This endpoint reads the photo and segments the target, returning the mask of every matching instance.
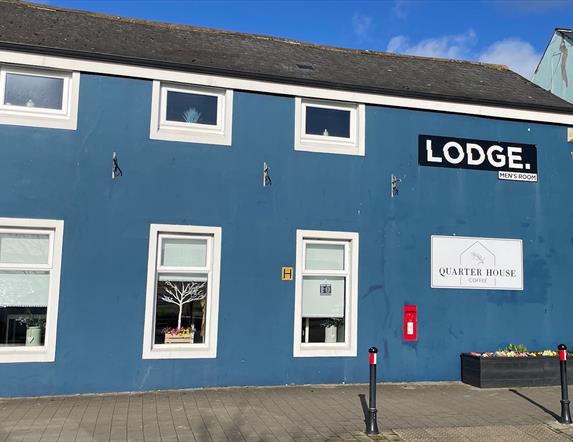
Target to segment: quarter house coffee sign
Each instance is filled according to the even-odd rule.
[[[431,288],[481,289],[506,290],[523,290],[523,258],[522,241],[518,239],[510,239],[467,237],[432,235],[431,240]]]
[[[518,143],[491,141],[424,135],[419,135],[418,158],[419,165],[424,166],[485,170],[498,172],[498,179],[537,182],[537,151],[535,145]]]

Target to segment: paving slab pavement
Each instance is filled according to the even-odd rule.
[[[82,442],[105,441],[161,442],[274,441],[485,441],[573,441],[573,426],[560,425],[556,419],[560,409],[560,387],[547,387],[504,389],[479,389],[458,383],[384,384],[378,386],[378,423],[382,435],[371,438],[365,435],[364,410],[367,401],[368,385],[310,386],[204,389],[157,392],[9,399],[0,399],[0,442]]]

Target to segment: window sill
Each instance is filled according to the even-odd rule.
[[[307,344],[299,344],[294,347],[293,352],[293,357],[357,357],[357,352],[355,347],[345,343],[336,344],[332,343],[333,344],[319,343],[311,344],[305,343]]]
[[[20,347],[4,347],[0,348],[0,364],[5,363],[18,363],[41,362],[55,362],[55,356],[54,352],[50,352],[45,346],[31,347],[22,346]]]
[[[303,151],[319,153],[325,153],[345,155],[364,156],[365,154],[365,150],[363,145],[357,145],[351,142],[346,143],[336,140],[307,140],[303,138],[298,140],[295,144],[295,151]]]
[[[194,129],[167,127],[161,127],[155,131],[153,127],[150,133],[150,139],[159,140],[181,142],[218,145],[225,146],[231,146],[231,135],[230,131],[225,132]]]
[[[145,350],[143,354],[143,359],[188,359],[211,358],[216,358],[216,349],[210,347],[206,344],[160,344],[155,346],[150,350]]]
[[[0,110],[0,124],[33,127],[58,129],[75,130],[77,129],[77,119],[67,115],[62,115],[44,114],[40,112],[32,112],[12,111],[4,108]]]

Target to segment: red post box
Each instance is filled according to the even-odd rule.
[[[417,306],[413,305],[404,305],[403,330],[403,339],[406,341],[417,341]]]

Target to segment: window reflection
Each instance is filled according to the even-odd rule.
[[[306,106],[306,134],[346,138],[350,138],[350,111],[346,110],[323,108],[320,107]]]
[[[198,94],[168,90],[167,93],[166,120],[170,121],[187,123],[211,125],[217,125],[217,96]]]
[[[205,338],[207,295],[207,283],[206,278],[196,277],[176,277],[172,275],[160,275],[157,285],[156,301],[155,344],[182,344],[205,343]]]
[[[63,102],[64,78],[47,77],[31,75],[11,73],[6,74],[4,105],[60,110],[63,108]]]

